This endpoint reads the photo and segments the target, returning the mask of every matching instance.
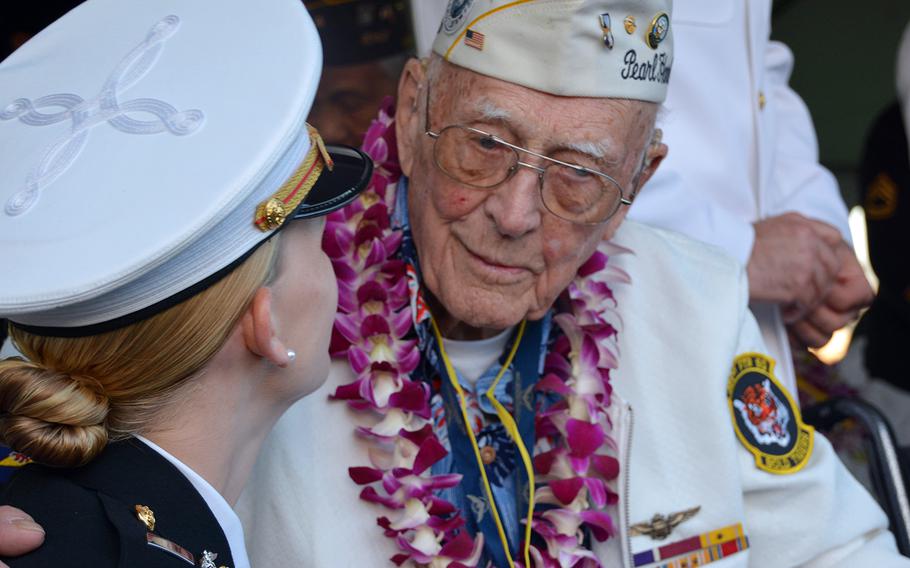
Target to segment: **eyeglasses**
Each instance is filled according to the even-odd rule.
[[[433,157],[438,168],[456,182],[476,189],[493,189],[509,180],[522,167],[536,171],[541,199],[546,209],[559,218],[580,224],[593,225],[605,222],[615,214],[621,205],[630,205],[631,201],[626,199],[619,183],[608,175],[578,164],[569,163],[534,152],[508,142],[493,134],[465,125],[450,125],[437,132],[431,130],[429,124],[429,105],[430,97],[428,88],[426,114],[426,135],[434,140]],[[521,154],[526,154],[544,161],[546,165],[542,167],[521,160]]]

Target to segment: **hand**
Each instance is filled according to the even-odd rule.
[[[820,347],[827,343],[834,332],[843,327],[858,316],[860,310],[869,305],[874,298],[874,293],[866,278],[864,273],[851,248],[847,243],[843,242],[838,247],[838,254],[842,262],[842,266],[829,293],[820,305],[800,318],[796,318],[785,309],[784,317],[793,338],[803,346]]]
[[[20,510],[9,506],[0,506],[0,556],[18,556],[35,550],[44,542],[45,532],[31,517]],[[0,567],[8,568],[6,564],[0,561]]]
[[[785,305],[794,320],[817,307],[829,293],[841,268],[842,261],[837,248],[843,240],[838,230],[832,226],[819,221],[808,219],[797,213],[788,213],[765,219],[754,224],[755,240],[747,268],[751,300],[775,303]]]

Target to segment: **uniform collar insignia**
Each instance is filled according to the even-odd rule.
[[[217,567],[214,561],[217,559],[218,555],[219,554],[204,550],[200,562],[200,568],[227,568],[223,566]]]

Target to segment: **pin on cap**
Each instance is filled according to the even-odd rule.
[[[605,13],[600,16],[601,25],[603,32],[603,39],[605,47],[612,49],[615,43],[612,31],[611,19],[609,13]]]
[[[369,183],[372,162],[356,149],[326,145],[306,120],[320,77],[322,52],[315,26],[299,0],[195,0],[88,0],[30,40],[0,65],[0,246],[0,314],[20,327],[49,335],[85,335],[115,328],[148,317],[200,291],[231,270],[290,220],[323,215],[348,203]]]

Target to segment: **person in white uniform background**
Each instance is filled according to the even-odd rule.
[[[677,57],[666,103],[667,113],[662,124],[666,141],[673,149],[659,173],[654,177],[632,211],[631,218],[684,233],[722,248],[747,267],[752,305],[767,344],[778,361],[778,370],[791,388],[795,386],[788,333],[799,345],[819,347],[871,301],[872,292],[852,251],[846,209],[834,177],[818,163],[817,143],[808,109],[788,84],[794,57],[785,45],[770,40],[771,1],[692,0],[676,6]]]
[[[47,532],[44,546],[26,555],[3,560],[14,567],[83,566],[249,568],[243,530],[233,509],[269,429],[290,405],[325,382],[329,364],[328,348],[337,295],[336,281],[321,245],[324,215],[350,202],[370,179],[372,161],[354,149],[324,145],[317,131],[305,123],[318,84],[322,55],[316,28],[300,1],[87,0],[0,62],[0,220],[0,316],[8,320],[10,340],[23,356],[0,359],[0,439],[31,459],[0,492],[0,502],[29,510],[32,535]],[[266,97],[261,84],[275,88]]]

